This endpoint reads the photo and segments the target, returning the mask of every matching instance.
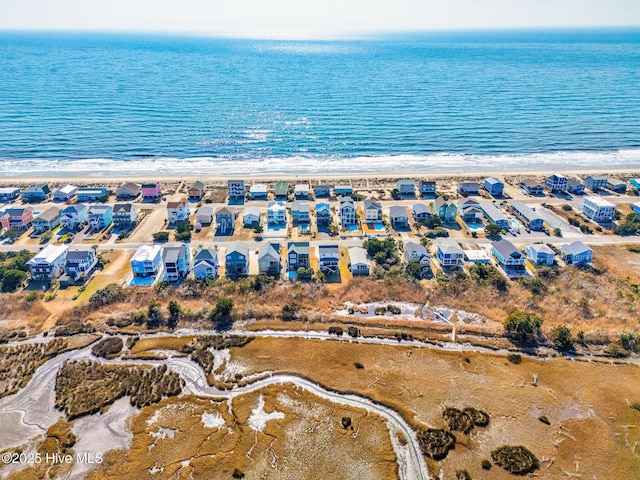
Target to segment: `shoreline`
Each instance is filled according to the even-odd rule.
[[[481,179],[491,176],[500,178],[517,177],[543,177],[556,172],[569,176],[604,175],[618,175],[624,177],[640,176],[640,165],[636,167],[601,168],[581,167],[566,169],[554,169],[537,167],[530,169],[523,168],[511,170],[484,170],[454,171],[440,170],[429,172],[410,170],[399,170],[386,172],[316,173],[267,173],[231,175],[225,174],[208,174],[188,173],[181,175],[173,173],[126,174],[112,175],[108,173],[92,175],[69,175],[50,172],[39,175],[20,175],[0,178],[0,185],[7,186],[48,182],[55,184],[75,183],[80,184],[116,183],[135,182],[141,183],[146,182],[173,183],[198,180],[215,184],[225,184],[227,180],[240,179],[250,184],[274,181],[306,181],[312,184],[338,182],[391,182],[401,178],[438,180]]]

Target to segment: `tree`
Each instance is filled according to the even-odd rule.
[[[442,226],[442,222],[441,218],[437,215],[429,215],[428,217],[421,222],[424,226],[430,229],[433,229]]]
[[[536,338],[540,333],[540,329],[543,322],[543,319],[534,314],[518,310],[513,310],[509,315],[504,323],[504,327],[506,332],[520,342],[525,343],[535,342]]]
[[[168,304],[167,308],[169,312],[169,319],[168,324],[169,328],[175,328],[178,324],[181,312],[181,307],[177,302],[172,300]]]
[[[256,235],[261,235],[263,232],[263,226],[259,224],[253,228],[254,233],[258,234]]]
[[[216,317],[226,317],[230,315],[232,310],[234,306],[233,299],[222,297],[217,300],[215,308],[212,314]]]
[[[4,272],[4,275],[2,281],[2,286],[1,288],[2,292],[12,292],[25,283],[27,276],[27,274],[23,271],[15,269],[11,269]]]
[[[571,332],[569,328],[565,326],[557,326],[552,329],[550,333],[552,341],[558,350],[563,351],[569,351],[574,349],[573,340]]]
[[[52,236],[52,232],[49,230],[47,230],[47,231],[41,234],[40,237],[40,242],[41,244],[45,244],[49,242],[50,239],[51,241]]]
[[[161,306],[159,302],[153,302],[149,304],[147,314],[147,328],[150,329],[158,328],[161,324],[164,319]]]
[[[300,305],[294,302],[293,302],[282,305],[282,316],[283,320],[292,320],[296,318],[297,314],[301,307]]]
[[[21,232],[15,228],[12,227],[7,230],[4,235],[12,242],[13,242],[18,238],[21,236]]]
[[[502,228],[496,224],[490,223],[492,224],[488,224],[485,228],[485,233],[488,238],[498,238],[501,236]]]
[[[391,192],[391,196],[393,200],[401,200],[402,198],[402,197],[399,190],[396,188],[394,188]]]
[[[427,237],[423,237],[420,239],[420,243],[421,245],[427,247],[425,248],[430,248],[433,242],[432,239],[431,239]]]
[[[405,272],[406,277],[410,280],[418,280],[423,277],[422,268],[419,262],[411,262],[406,265]]]
[[[339,232],[339,228],[338,226],[334,224],[330,224],[328,227],[328,233],[332,236],[334,236],[338,234]]]
[[[557,227],[553,229],[553,232],[554,236],[558,237],[562,237],[562,232],[561,228]]]

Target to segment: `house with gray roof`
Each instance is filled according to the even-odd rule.
[[[370,262],[368,258],[367,251],[361,247],[355,246],[353,247],[349,247],[348,251],[349,257],[349,267],[351,272],[353,276],[360,275],[370,275]]]
[[[259,272],[260,274],[276,276],[280,275],[281,265],[280,245],[276,243],[265,242],[260,247],[258,255],[258,260]]]
[[[528,227],[532,230],[538,231],[543,230],[544,226],[544,222],[542,218],[536,212],[523,202],[516,201],[511,204],[511,209],[514,215]]]
[[[391,206],[389,210],[390,214],[389,213],[391,223],[394,229],[407,229],[409,226],[409,217],[405,206],[397,206],[393,205],[395,206]]]
[[[533,264],[538,265],[546,265],[550,266],[553,265],[555,257],[555,252],[547,245],[543,243],[536,243],[528,246],[523,249],[527,257]]]
[[[164,280],[170,282],[175,282],[188,276],[191,260],[189,247],[184,244],[177,246],[163,247],[162,258],[164,266]]]
[[[421,273],[423,277],[427,276],[431,276],[432,272],[431,267],[431,255],[426,247],[416,242],[408,242],[404,244],[405,258],[408,263],[419,263],[421,268]]]
[[[61,216],[60,211],[58,207],[52,206],[39,214],[32,220],[32,224],[34,231],[34,233],[39,234],[52,230],[59,226],[61,222]]]
[[[288,242],[287,247],[287,267],[289,271],[294,271],[301,267],[309,268],[310,264],[310,247],[309,242]]]
[[[439,240],[436,250],[436,257],[441,266],[445,268],[455,267],[463,265],[464,259],[464,252],[456,240],[451,238],[443,238]]]
[[[227,277],[232,277],[245,276],[249,274],[249,246],[247,243],[240,241],[235,241],[227,247],[225,258],[225,268]]]
[[[209,278],[215,278],[218,273],[218,253],[215,249],[203,248],[196,252],[193,258],[193,265],[192,270],[195,278],[202,280]]]
[[[420,203],[412,205],[412,215],[415,221],[419,222],[428,219],[432,214],[431,209],[425,204]]]
[[[506,270],[512,271],[525,270],[525,255],[517,249],[509,240],[505,239],[499,240],[491,243],[492,247],[492,253],[502,267]]]
[[[576,264],[577,265],[591,263],[594,251],[581,241],[577,241],[570,244],[561,245],[560,250],[563,262],[568,265]]]

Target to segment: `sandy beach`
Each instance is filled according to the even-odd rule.
[[[42,175],[7,177],[0,179],[1,186],[19,186],[46,182],[55,185],[70,184],[85,185],[98,185],[115,187],[125,182],[151,182],[168,183],[191,182],[199,180],[212,185],[225,185],[229,179],[244,179],[248,184],[284,181],[315,184],[324,183],[335,184],[340,183],[363,187],[391,185],[399,178],[428,179],[445,182],[464,180],[477,181],[493,175],[499,178],[517,180],[521,178],[543,178],[554,172],[552,169],[535,169],[468,171],[453,172],[443,171],[430,173],[398,170],[394,172],[373,173],[369,172],[360,173],[292,174],[217,175],[207,174],[187,173],[183,175],[150,173],[146,175],[137,174],[129,175],[97,175],[93,176],[79,175],[57,175],[53,173]],[[613,175],[626,180],[640,175],[640,166],[636,168],[581,168],[563,169],[558,171],[564,175],[582,178],[589,175]]]

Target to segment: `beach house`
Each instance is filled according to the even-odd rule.
[[[48,281],[58,278],[63,275],[69,248],[65,245],[56,245],[50,244],[40,251],[32,258],[27,263],[31,273],[31,277],[35,280],[41,280]]]
[[[140,184],[128,182],[120,186],[116,191],[116,199],[120,201],[131,201],[136,199],[141,194],[142,188]]]
[[[309,257],[310,249],[309,242],[288,242],[287,247],[287,267],[289,271],[294,271],[302,267],[309,268],[310,262],[310,255]]]
[[[76,204],[65,207],[61,212],[61,222],[64,227],[69,231],[74,231],[82,224],[87,220],[87,207],[83,204]]]
[[[245,227],[254,228],[260,224],[261,211],[259,207],[251,206],[244,209],[243,214],[243,224]]]
[[[506,271],[525,271],[525,263],[526,259],[523,253],[518,250],[508,239],[501,239],[491,243],[492,247],[492,253],[499,263],[502,268]]]
[[[191,202],[198,202],[203,198],[205,194],[206,188],[204,183],[200,181],[195,181],[189,188],[187,193],[188,195],[188,200]]]
[[[214,214],[214,208],[209,205],[201,205],[196,212],[196,223],[202,226],[207,226],[213,224]]]
[[[180,221],[188,221],[190,214],[190,209],[189,204],[186,198],[184,198],[178,201],[171,201],[167,202],[167,207],[168,221],[170,225],[173,225]]]
[[[287,182],[277,182],[274,187],[274,195],[276,200],[287,200],[289,191],[289,186]]]
[[[316,222],[318,226],[327,226],[332,223],[332,216],[331,209],[329,204],[324,202],[316,203]]]
[[[295,199],[300,200],[304,200],[309,199],[310,192],[310,188],[308,184],[296,184],[294,187],[294,195]]]
[[[234,208],[223,207],[219,209],[215,213],[217,228],[217,233],[223,235],[231,235],[234,229],[235,220],[237,216],[237,212]]]
[[[43,202],[50,199],[51,195],[51,190],[47,184],[40,184],[38,185],[30,186],[22,192],[22,197],[25,201],[30,202]]]
[[[207,248],[202,248],[196,252],[193,258],[193,267],[192,269],[194,278],[201,280],[217,277],[218,272],[218,254],[216,250]]]
[[[1,210],[0,213],[2,217],[2,227],[9,229],[14,229],[20,232],[26,231],[32,225],[33,219],[33,210],[29,207],[16,207],[10,206]]]
[[[78,202],[88,203],[93,202],[106,202],[108,198],[108,189],[103,187],[95,188],[90,188],[79,188],[76,193],[76,197]]]
[[[176,282],[188,276],[191,261],[190,254],[190,249],[184,244],[178,246],[174,246],[164,247],[162,253],[162,258],[164,270],[163,280],[169,282]]]
[[[431,264],[431,255],[426,247],[416,242],[408,242],[404,244],[405,259],[409,263],[419,263],[421,275],[423,277],[427,277],[432,275]]]
[[[346,227],[357,224],[356,217],[356,208],[353,199],[350,197],[343,197],[345,196],[339,198],[339,212],[340,222],[342,227]]]
[[[252,200],[266,200],[268,193],[268,185],[260,183],[258,184],[254,184],[250,186],[249,191],[249,198]]]
[[[16,187],[2,187],[0,190],[0,202],[6,203],[7,202],[11,202],[17,199],[20,195],[20,189]]]
[[[457,214],[458,207],[456,203],[457,202],[444,200],[443,196],[438,196],[433,203],[434,214],[438,215],[444,223],[454,222]]]
[[[228,245],[225,256],[225,273],[227,277],[234,277],[245,276],[249,274],[249,246],[247,243],[240,241],[236,241]]]
[[[141,186],[142,197],[143,201],[151,202],[155,202],[159,201],[162,196],[162,186],[158,183],[143,183]]]
[[[243,202],[246,193],[245,184],[244,180],[228,180],[228,200],[230,203],[235,202]]]
[[[576,195],[580,195],[584,194],[585,190],[585,185],[581,181],[571,178],[570,177],[567,181],[567,191],[572,194]]]
[[[394,229],[408,229],[409,225],[409,218],[406,206],[394,206],[389,207],[389,217],[392,225]]]
[[[491,202],[482,202],[480,206],[488,223],[497,225],[504,230],[509,230],[509,221],[505,214]]]
[[[94,250],[95,249],[82,248],[84,249],[76,248],[68,251],[65,264],[65,273],[68,278],[68,283],[74,283],[79,280],[86,281],[86,279],[90,277],[98,263],[98,259]]]
[[[364,215],[366,223],[373,223],[377,222],[382,221],[382,206],[380,202],[376,200],[370,199],[365,199],[363,203],[364,203]]]
[[[277,276],[280,274],[281,264],[280,245],[266,242],[261,245],[258,254],[258,259],[259,273],[266,275]]]
[[[308,224],[310,221],[310,206],[308,202],[304,202],[294,201],[291,206],[291,214],[292,220],[295,225]]]
[[[483,185],[484,190],[494,197],[502,197],[504,190],[504,183],[495,177],[489,177],[484,180]]]
[[[600,223],[607,223],[613,221],[616,209],[614,204],[601,197],[595,196],[587,196],[583,199],[582,212],[587,218]]]
[[[101,231],[107,228],[112,223],[113,217],[113,207],[109,205],[96,205],[89,207],[87,214],[88,222],[91,228],[94,232]]]
[[[551,192],[563,192],[567,190],[568,184],[568,178],[562,174],[554,173],[546,178],[546,185],[547,189]]]
[[[533,179],[525,179],[519,183],[521,188],[522,188],[523,192],[529,195],[544,195],[544,186],[539,182]]]
[[[443,268],[454,268],[463,265],[464,259],[464,252],[456,240],[449,238],[443,238],[439,240],[436,250],[436,257],[438,261]]]
[[[513,202],[511,205],[511,210],[516,217],[524,223],[527,228],[538,231],[543,230],[544,226],[544,222],[542,218],[531,208],[527,205],[522,202]]]
[[[399,179],[396,184],[397,189],[402,196],[415,196],[415,181],[411,179]]]
[[[594,192],[607,187],[608,179],[606,176],[600,175],[588,175],[585,180],[585,187],[590,190]]]
[[[334,188],[334,194],[336,197],[345,196],[351,196],[353,193],[353,189],[350,185],[346,185],[342,184],[343,185],[335,185]]]
[[[367,251],[361,247],[355,246],[353,247],[349,247],[348,252],[350,261],[349,266],[351,272],[353,276],[360,275],[370,275],[370,262],[367,255]]]
[[[74,185],[65,185],[56,190],[53,195],[53,199],[57,201],[65,202],[70,200],[74,198],[78,191],[78,187]]]
[[[270,201],[267,205],[267,221],[268,225],[286,225],[287,221],[286,216],[286,207],[283,201]]]
[[[437,186],[435,181],[431,180],[420,180],[418,186],[419,191],[422,197],[431,196],[436,196],[436,190]]]
[[[61,221],[60,208],[53,206],[38,214],[32,221],[32,225],[35,233],[40,234],[54,229],[60,225]]]
[[[614,177],[607,177],[607,189],[608,189],[616,193],[622,194],[626,193],[627,186],[626,182]]]
[[[561,256],[564,263],[568,265],[576,264],[577,265],[590,263],[592,260],[593,250],[579,240],[570,244],[561,245],[560,248]]]
[[[469,195],[477,195],[480,189],[480,185],[475,182],[460,182],[457,188],[459,193],[464,196]]]
[[[412,207],[412,215],[415,221],[419,222],[427,220],[432,214],[430,208],[425,204],[414,204]]]
[[[314,194],[316,198],[322,198],[329,197],[331,192],[331,185],[325,184],[314,185],[313,188]]]
[[[155,244],[153,245],[141,245],[136,251],[130,262],[132,271],[134,277],[143,277],[156,276],[160,270],[162,265],[162,249],[160,245]]]
[[[523,249],[527,257],[533,264],[538,265],[545,265],[549,266],[553,265],[555,258],[555,252],[547,245],[543,243],[536,243],[528,246]]]
[[[319,245],[318,248],[319,269],[326,274],[338,274],[339,254],[339,250],[338,245]]]
[[[129,203],[119,203],[114,205],[113,210],[113,222],[115,227],[121,230],[129,230],[136,224],[138,217],[138,208],[135,204]]]
[[[472,223],[481,222],[484,215],[482,208],[480,206],[479,202],[473,199],[466,199],[459,204],[459,215],[465,223]]]

